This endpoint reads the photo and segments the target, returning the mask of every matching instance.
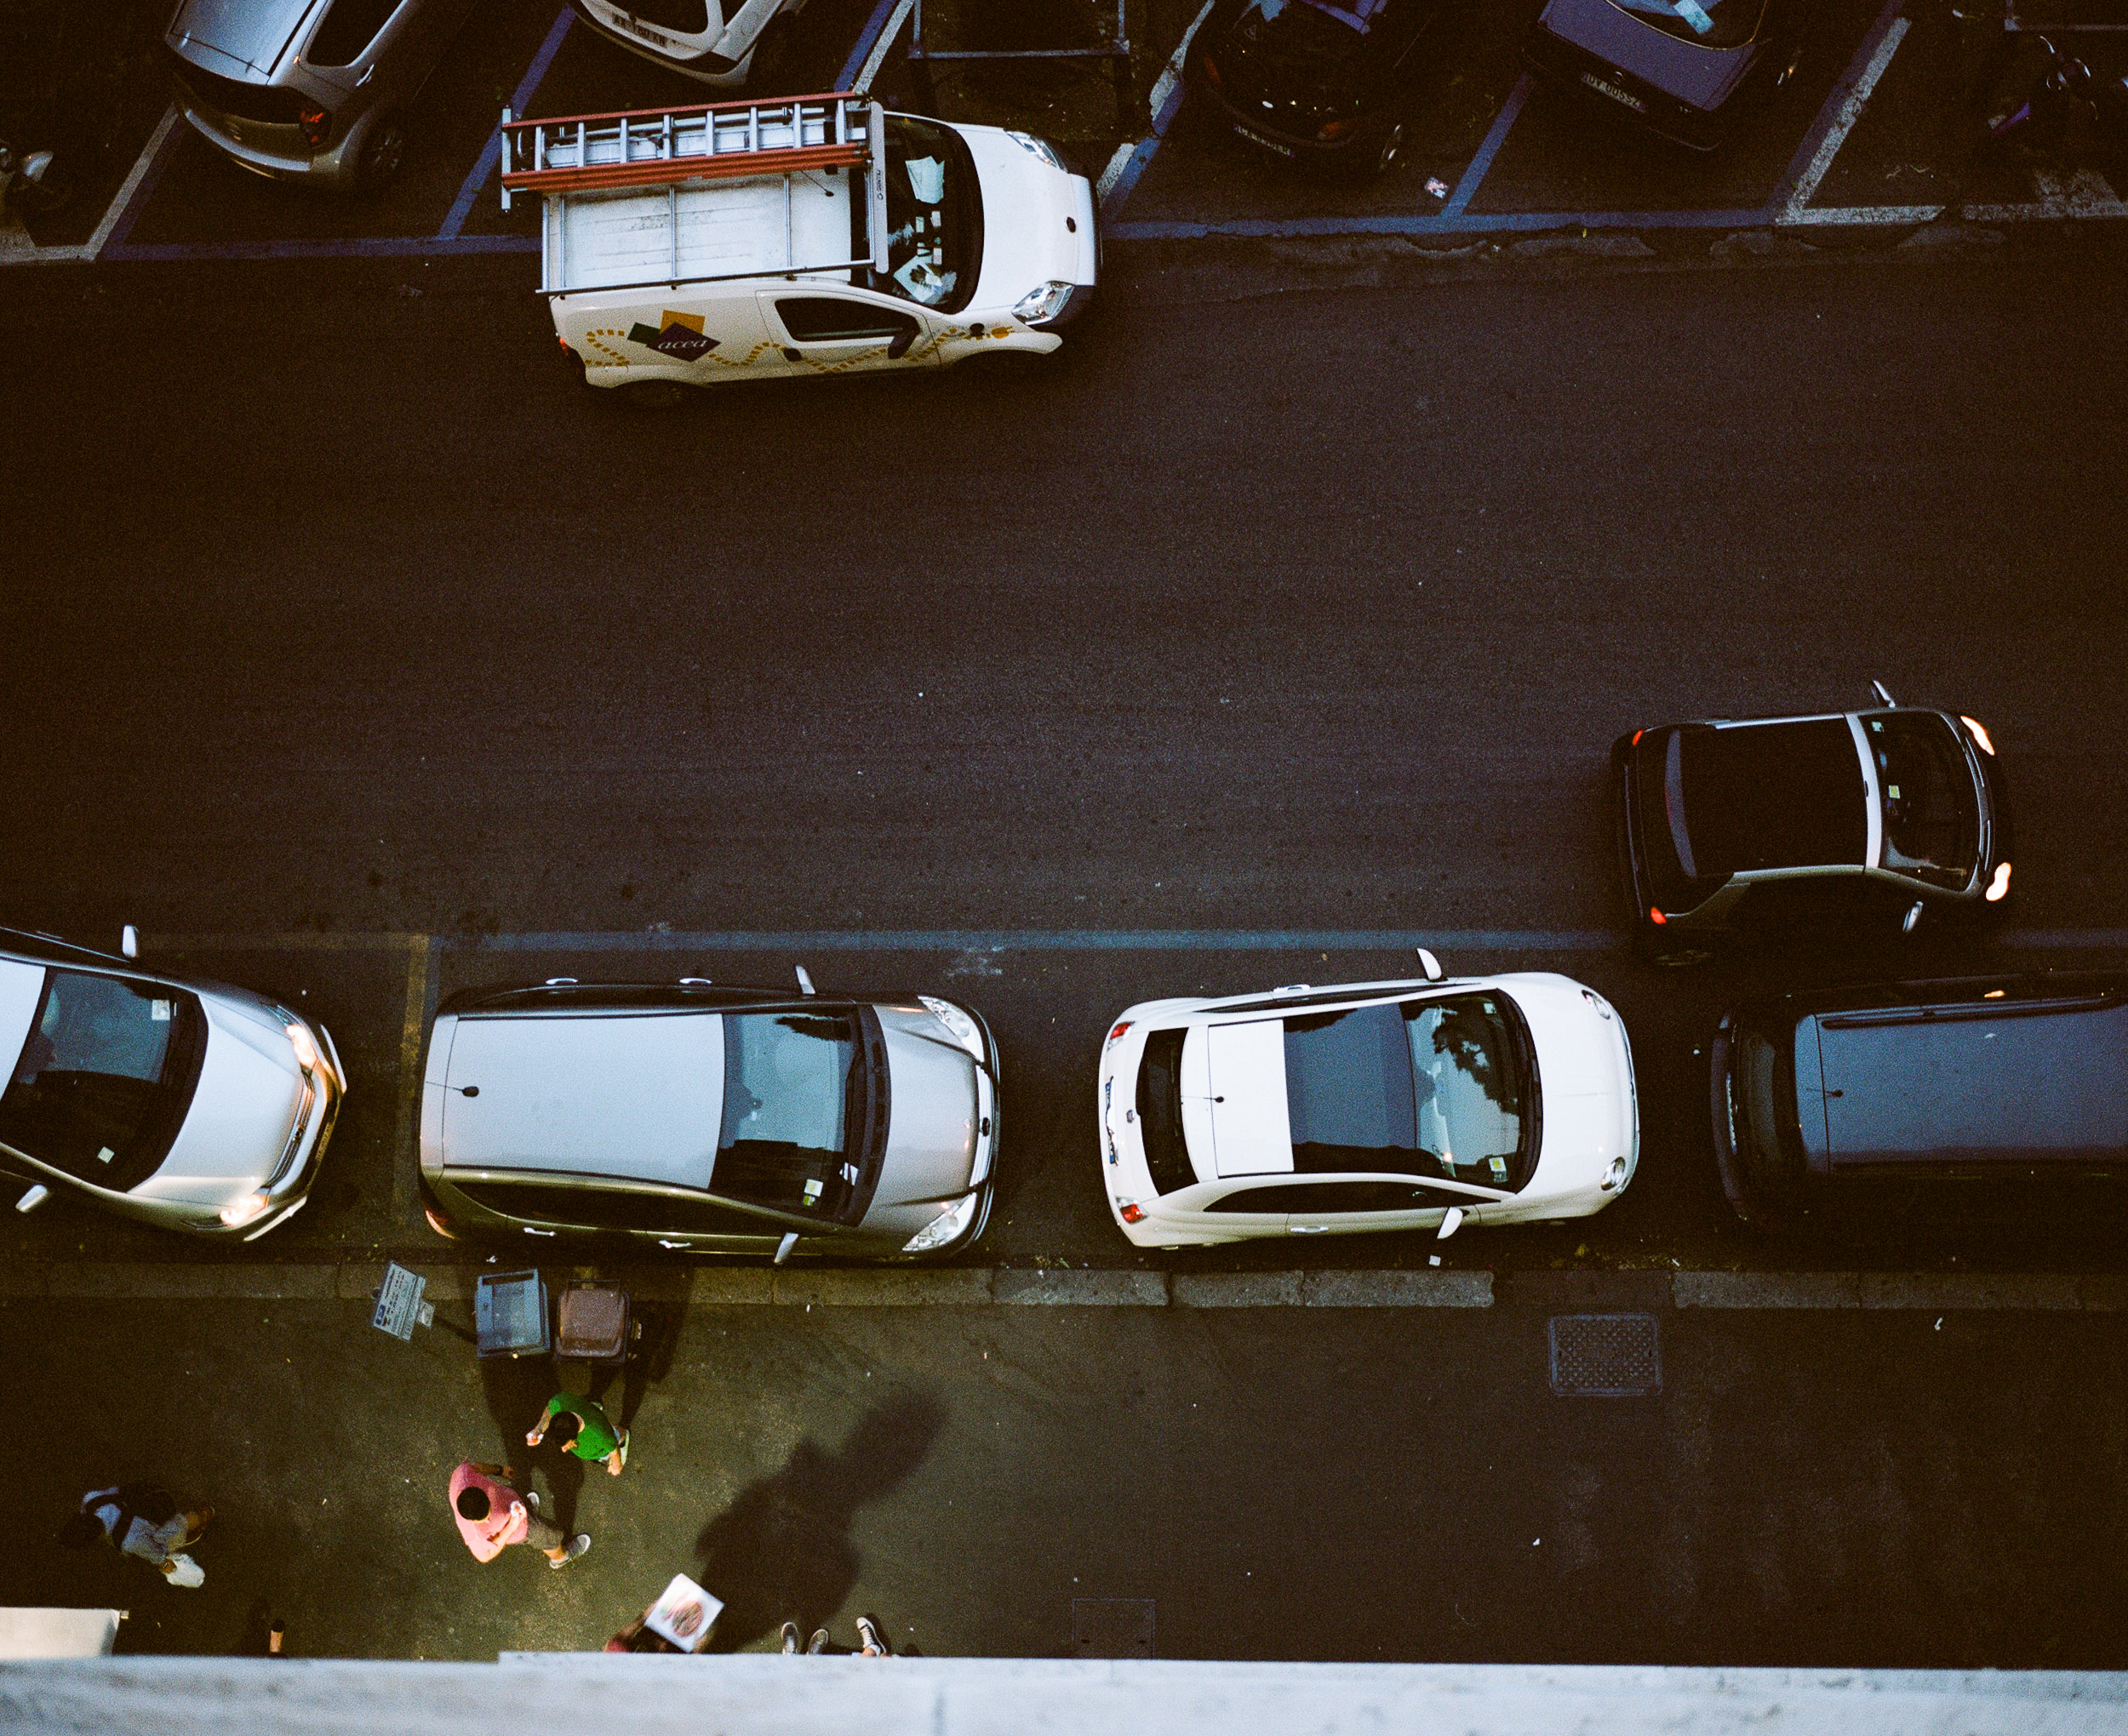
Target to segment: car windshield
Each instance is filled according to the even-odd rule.
[[[0,1099],[0,1141],[98,1187],[127,1191],[152,1175],[174,1142],[192,1095],[204,1048],[204,1018],[196,996],[167,985],[87,972],[50,969],[25,1043]]]
[[[866,272],[872,287],[947,312],[958,311],[971,300],[980,269],[983,231],[980,187],[972,157],[958,134],[940,124],[906,116],[890,115],[886,117],[886,184],[889,272]]]
[[[1877,773],[1883,816],[1883,865],[1948,889],[1963,889],[1979,865],[1979,815],[1976,785],[1962,745],[1948,720],[1933,712],[1895,711],[1866,716],[1864,724]]]
[[[724,1014],[724,1103],[710,1189],[718,1195],[776,1209],[838,1219],[861,1180],[857,1158],[849,1149],[851,1133],[862,1121],[855,1026],[849,1015],[806,1013]]]
[[[1279,93],[1290,99],[1334,100],[1348,97],[1364,37],[1358,18],[1313,0],[1248,0],[1230,31],[1228,37],[1241,56],[1259,65],[1265,74],[1276,77]]]
[[[1477,994],[1297,1016],[1284,1020],[1286,1088],[1296,1171],[1315,1173],[1383,1172],[1447,1178],[1512,1193],[1527,1183],[1534,1156],[1524,1135],[1526,1068],[1519,1019],[1496,995]]]
[[[1765,9],[1765,0],[1611,0],[1614,4],[1646,23],[1673,36],[1711,49],[1736,48],[1749,43],[1755,35]]]

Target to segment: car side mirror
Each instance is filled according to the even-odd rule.
[[[121,954],[129,960],[137,959],[139,952],[139,945],[137,930],[134,925],[126,923],[122,929],[121,944]]]
[[[1919,924],[1925,908],[1924,901],[1917,900],[1906,911],[1901,925],[1902,934],[1912,934]]]
[[[801,964],[795,967],[796,978],[799,987],[804,994],[809,996],[817,993],[809,973],[804,966]]]
[[[1881,681],[1873,679],[1871,684],[1873,694],[1882,705],[1888,709],[1896,709],[1896,702]]]
[[[1450,1207],[1444,1213],[1438,1230],[1437,1239],[1444,1240],[1454,1235],[1461,1226],[1466,1216],[1464,1208]]]
[[[784,1263],[797,1247],[800,1238],[797,1232],[788,1232],[782,1236],[774,1258],[774,1264],[779,1265]]]
[[[18,1199],[15,1208],[19,1213],[27,1213],[34,1210],[49,1198],[50,1191],[44,1185],[32,1185]]]
[[[1436,982],[1443,980],[1444,974],[1443,968],[1435,955],[1429,950],[1422,946],[1416,949],[1417,958],[1427,981]]]

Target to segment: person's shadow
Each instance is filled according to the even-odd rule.
[[[918,1467],[943,1428],[946,1413],[935,1397],[907,1391],[887,1399],[857,1422],[839,1452],[829,1453],[809,1439],[799,1442],[782,1470],[746,1488],[726,1510],[706,1523],[695,1543],[702,1562],[698,1583],[724,1602],[711,1650],[734,1652],[794,1619],[805,1635],[839,1611],[856,1581],[861,1563],[847,1533],[858,1507],[890,1493]]]
[[[479,1366],[484,1399],[501,1444],[495,1461],[519,1471],[514,1485],[522,1491],[530,1488],[535,1459],[544,1464],[552,1498],[542,1503],[542,1516],[571,1532],[586,1470],[582,1461],[546,1442],[537,1449],[527,1446],[524,1436],[536,1425],[549,1399],[558,1391],[557,1366],[550,1356],[518,1357],[495,1356],[481,1360]]]

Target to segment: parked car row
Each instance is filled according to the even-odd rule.
[[[420,1085],[420,1175],[429,1223],[443,1236],[614,1236],[670,1252],[924,1259],[963,1253],[981,1237],[995,1201],[1002,1122],[1001,1056],[980,1012],[930,992],[821,996],[801,966],[793,988],[567,979],[468,991],[444,1002],[432,1025]],[[1120,1232],[1136,1246],[1172,1249],[1258,1237],[1559,1222],[1602,1211],[1631,1185],[1641,1151],[1633,1057],[1622,1020],[1596,990],[1551,973],[1451,979],[1423,948],[1419,977],[1134,1004],[1107,1030],[1095,1083],[1102,1190]],[[1720,1018],[1709,1049],[1713,1141],[1724,1191],[1744,1223],[1778,1231],[1851,1218],[1859,1208],[1912,1219],[1937,1204],[2062,1203],[2128,1182],[2128,973],[2043,974],[1893,981],[1752,999]],[[1849,935],[1872,923],[1910,933],[1931,905],[1965,915],[2000,909],[2011,877],[2009,809],[1988,729],[1972,717],[1896,706],[1879,683],[1871,710],[1643,728],[1619,739],[1613,753],[1622,873],[1642,950],[1665,963],[1699,957],[1770,912]],[[16,1056],[0,1102],[0,1171],[28,1185],[24,1211],[61,1189],[152,1225],[250,1241],[300,1211],[318,1171],[347,1076],[325,1027],[251,991],[143,971],[130,928],[117,957],[45,936],[0,931],[0,1050]]]
[[[1416,80],[1427,68],[1449,9],[1440,0],[1216,0],[1193,41],[1184,74],[1193,100],[1252,147],[1290,162],[1379,174],[1401,155]],[[1524,38],[1524,60],[1532,72],[1631,123],[1698,151],[1723,143],[1752,104],[1788,83],[1801,62],[1809,14],[1802,0],[1547,0]]]

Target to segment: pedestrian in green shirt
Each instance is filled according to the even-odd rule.
[[[552,1428],[559,1447],[588,1463],[603,1463],[612,1476],[620,1476],[626,1462],[630,1431],[616,1429],[595,1400],[562,1391],[550,1400],[538,1425],[526,1436],[527,1445],[536,1447]]]

